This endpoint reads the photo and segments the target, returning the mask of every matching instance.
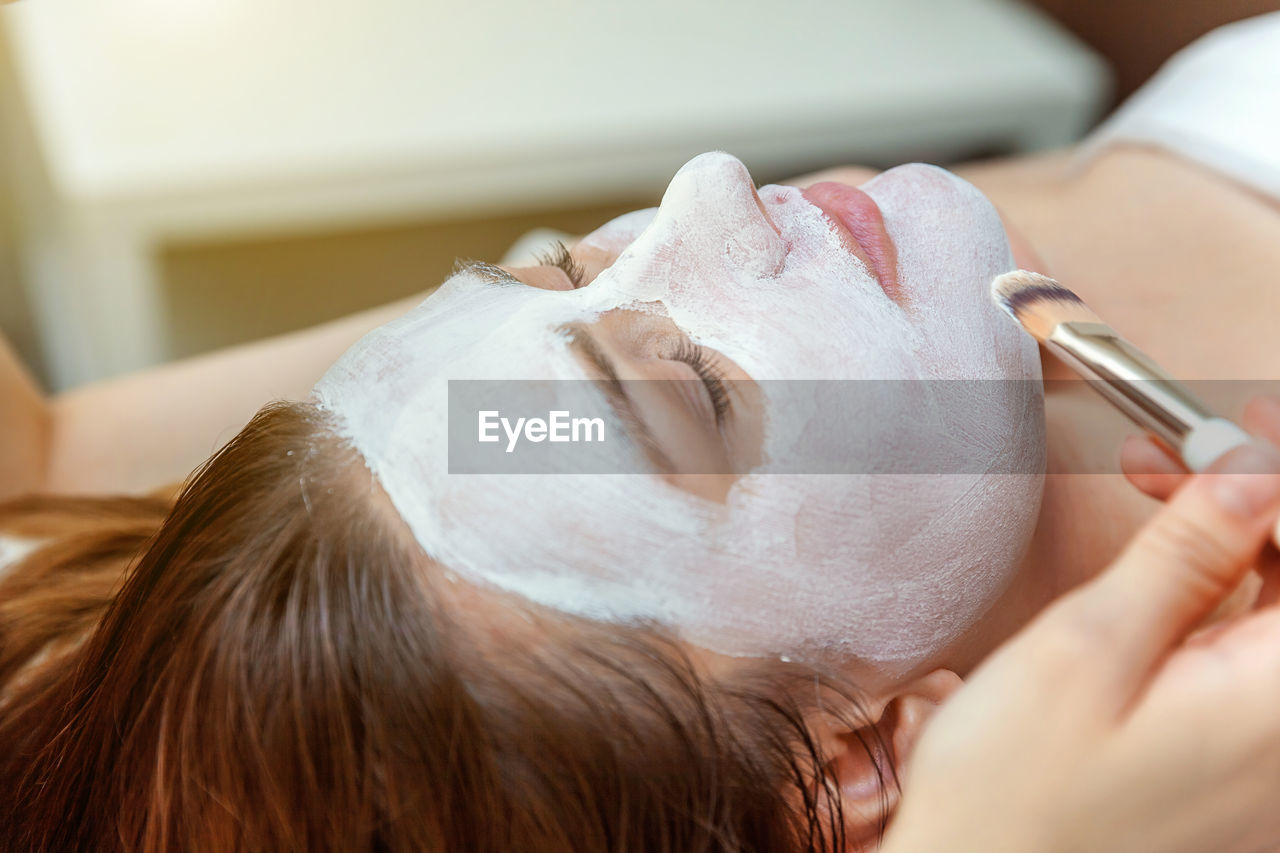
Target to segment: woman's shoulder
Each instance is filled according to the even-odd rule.
[[[1233,23],[1210,32],[1179,52],[1084,141],[1080,154],[1086,161],[1115,142],[1138,142],[1159,146],[1216,171],[1259,192],[1280,200],[1280,109],[1277,100],[1280,89],[1280,11]]]

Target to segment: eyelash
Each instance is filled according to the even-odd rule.
[[[709,355],[707,350],[682,337],[670,359],[688,364],[706,387],[718,425],[731,410],[731,401],[723,370],[713,355]],[[540,264],[559,268],[564,272],[575,290],[585,285],[585,271],[582,265],[574,259],[562,241],[557,240],[551,250],[536,256]],[[510,275],[496,266],[479,262],[471,262],[466,265],[469,269],[485,274],[490,274],[503,283],[512,279]]]
[[[551,250],[537,255],[540,265],[557,267],[563,271],[572,284],[574,289],[582,287],[585,281],[585,271],[582,265],[573,258],[569,250],[562,241],[557,240]]]
[[[685,338],[680,340],[675,351],[671,356],[672,360],[683,362],[690,366],[699,377],[706,388],[712,404],[717,424],[720,424],[731,408],[731,401],[723,369],[718,363],[714,355],[709,355],[707,350]]]

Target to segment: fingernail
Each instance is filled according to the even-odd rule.
[[[1249,416],[1259,423],[1267,431],[1273,434],[1280,422],[1280,398],[1269,395],[1257,397],[1250,401],[1248,412]]]
[[[1280,503],[1280,452],[1269,445],[1254,440],[1230,452],[1215,467],[1209,487],[1213,498],[1226,511],[1244,518],[1256,517]]]
[[[1263,414],[1270,419],[1280,419],[1280,398],[1270,395],[1262,395],[1254,399],[1254,405],[1264,410]]]

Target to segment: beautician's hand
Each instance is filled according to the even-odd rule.
[[[1165,501],[1191,476],[1180,458],[1150,436],[1132,436],[1126,440],[1121,451],[1121,469],[1130,482],[1142,492],[1155,499]],[[1251,573],[1234,593],[1213,613],[1204,622],[1210,624],[1226,615],[1237,614],[1254,606],[1267,605],[1280,601],[1280,550],[1267,546],[1259,557],[1256,573]],[[1280,397],[1260,396],[1251,400],[1244,409],[1240,422],[1247,432],[1280,446]],[[1280,529],[1272,542],[1280,544]]]
[[[1127,439],[1121,451],[1121,469],[1132,484],[1146,494],[1159,500],[1167,500],[1179,486],[1189,478],[1190,474],[1180,458],[1166,449],[1151,437],[1135,435]],[[1260,396],[1251,400],[1245,407],[1240,423],[1250,433],[1280,446],[1280,398],[1272,396]]]
[[[932,721],[914,754],[899,810],[882,849],[894,853],[939,850],[988,853],[1042,851],[1189,853],[1259,850],[1280,845],[1280,609],[1267,608],[1186,638],[1247,573],[1280,515],[1280,452],[1261,443],[1235,449],[1206,473],[1188,479],[1110,568],[1050,607],[984,663]]]

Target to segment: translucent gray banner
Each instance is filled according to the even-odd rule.
[[[536,381],[450,380],[448,468],[451,474],[777,474],[1107,474],[1119,473],[1119,453],[1125,436],[1141,432],[1100,397],[1085,380],[1035,381],[973,380],[869,380],[721,381],[718,386],[701,380]],[[1248,399],[1261,395],[1280,396],[1280,381],[1206,380],[1183,383],[1213,410],[1237,421]]]

